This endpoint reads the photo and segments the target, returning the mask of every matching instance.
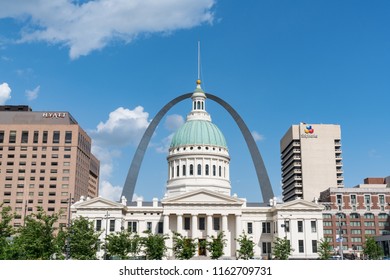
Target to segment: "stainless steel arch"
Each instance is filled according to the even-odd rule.
[[[209,93],[205,93],[208,98],[218,103],[228,111],[235,121],[244,137],[252,158],[259,184],[263,200],[265,202],[274,197],[274,195],[270,181],[262,158],[255,141],[251,133],[243,120],[240,116],[227,102],[220,98]],[[143,159],[145,153],[151,138],[157,126],[168,111],[176,104],[186,99],[191,97],[193,93],[187,93],[173,99],[162,108],[153,119],[146,130],[138,146],[129,169],[125,183],[122,192],[122,196],[124,196],[128,199],[132,199],[139,172]]]

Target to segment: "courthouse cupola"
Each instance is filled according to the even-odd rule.
[[[174,134],[171,143],[168,156],[169,176],[167,186],[167,195],[170,196],[196,190],[203,188],[225,194],[230,195],[229,163],[230,159],[226,142],[225,137],[217,126],[211,122],[211,118],[206,109],[206,95],[202,89],[200,80],[198,80],[196,88],[192,96],[192,108],[187,117],[186,123]]]

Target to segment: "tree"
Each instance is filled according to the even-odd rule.
[[[195,254],[195,252],[197,244],[192,238],[185,237],[180,234],[181,233],[174,232],[173,239],[173,252],[174,254],[177,259],[188,259],[192,258]]]
[[[238,242],[240,247],[237,251],[238,255],[238,259],[242,259],[247,260],[253,258],[254,254],[254,248],[255,244],[251,239],[251,238],[246,235],[244,231],[243,234],[238,237],[240,238],[236,239]]]
[[[130,253],[133,257],[139,253],[141,246],[140,242],[140,238],[136,233],[133,237],[131,232],[126,231],[122,231],[117,233],[108,235],[106,238],[106,243],[105,247],[107,252],[110,256],[117,256],[123,260],[129,258]]]
[[[12,209],[9,206],[3,207],[3,204],[0,204],[1,211],[0,214],[0,260],[4,260],[9,258],[7,257],[11,242],[10,239],[14,232],[11,222],[13,218],[14,214],[11,214]]]
[[[57,247],[56,238],[54,234],[55,229],[54,224],[58,219],[58,214],[47,215],[41,207],[38,207],[38,213],[29,215],[25,219],[25,224],[18,232],[13,241],[11,251],[12,259],[39,260],[37,259],[45,260],[49,260],[54,254],[59,252],[59,248]]]
[[[84,260],[93,260],[97,258],[96,256],[100,243],[99,236],[101,232],[95,232],[93,222],[84,217],[80,216],[72,221],[71,225],[67,232],[66,237],[69,243],[70,249],[69,255],[71,259]]]
[[[218,237],[211,236],[211,241],[206,241],[206,248],[210,253],[211,260],[212,259],[216,259],[220,258],[223,254],[224,247],[226,246],[226,239],[224,239],[224,234],[222,231],[216,236]]]
[[[290,242],[287,238],[287,237],[282,238],[276,237],[276,239],[274,242],[274,253],[275,259],[282,260],[287,260],[291,254],[293,250],[291,246]]]
[[[368,259],[373,260],[381,259],[383,257],[384,253],[382,248],[375,240],[373,236],[366,236],[366,240],[364,245],[363,248],[363,253],[368,256]]]
[[[149,231],[146,231],[147,235],[146,237],[141,237],[141,242],[143,249],[143,253],[144,253],[147,260],[161,260],[164,256],[167,250],[166,243],[165,245],[165,240],[169,238],[168,236],[159,234],[153,234]]]
[[[325,239],[320,239],[318,251],[319,258],[322,260],[326,260],[330,259],[330,258],[332,254],[332,248],[330,244],[330,240],[329,239],[325,237]]]

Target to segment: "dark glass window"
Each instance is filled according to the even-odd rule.
[[[109,227],[110,232],[116,231],[115,230],[115,220],[110,220],[110,229]]]
[[[190,230],[190,217],[184,217],[184,229],[186,230]]]
[[[102,220],[96,220],[96,231],[100,231],[102,227]]]
[[[65,143],[68,144],[72,143],[72,131],[66,131],[65,134]]]
[[[0,143],[4,143],[4,131],[0,131]]]
[[[9,139],[9,143],[16,143],[16,131],[10,131]]]
[[[39,133],[38,131],[34,131],[33,138],[33,143],[36,143],[34,144],[38,143]]]
[[[21,143],[28,143],[28,131],[22,131],[22,134]]]
[[[199,217],[199,230],[205,230],[205,218],[203,217]]]
[[[218,217],[214,217],[213,220],[213,229],[216,230],[220,230],[220,218]]]
[[[163,222],[158,222],[158,232],[159,234],[163,234],[164,233],[163,226]]]
[[[60,132],[58,131],[54,131],[53,134],[53,144],[58,144],[60,140]]]
[[[252,222],[248,222],[247,227],[247,232],[248,234],[252,234],[253,232],[253,223]]]
[[[184,165],[183,164],[182,169],[183,176],[186,176],[186,165]]]
[[[42,143],[47,143],[48,135],[48,131],[43,131],[43,134]]]
[[[206,164],[205,169],[205,175],[209,176],[207,175],[209,175],[209,166],[210,165]]]
[[[197,169],[197,174],[200,175],[201,175],[202,171],[201,173],[202,168],[201,164],[198,164]]]
[[[190,174],[188,175],[193,175],[193,168],[194,170],[192,163],[190,166]]]

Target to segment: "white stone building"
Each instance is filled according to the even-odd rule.
[[[229,165],[230,159],[226,142],[222,133],[212,121],[205,108],[206,104],[206,97],[198,80],[196,89],[192,97],[192,111],[188,114],[186,123],[177,131],[172,140],[168,157],[168,178],[165,197],[160,200],[156,198],[151,202],[145,202],[141,200],[129,203],[123,196],[120,202],[114,202],[100,197],[92,199],[82,200],[74,204],[72,208],[73,217],[83,216],[93,220],[97,229],[102,231],[101,240],[108,234],[122,230],[129,230],[142,235],[144,231],[149,230],[155,233],[167,234],[172,237],[174,231],[186,236],[200,240],[217,235],[221,230],[224,234],[227,244],[224,250],[224,258],[235,258],[238,245],[237,238],[244,232],[251,237],[255,244],[255,258],[272,258],[272,251],[273,243],[276,237],[288,237],[293,248],[292,259],[317,259],[317,244],[323,236],[322,213],[322,206],[315,203],[299,199],[281,204],[274,199],[266,203],[252,203],[231,194],[231,186],[229,176]],[[209,254],[200,245],[195,255],[200,256]],[[167,240],[167,248],[172,248],[172,238]],[[171,258],[173,254],[171,249],[167,253],[167,258]],[[98,257],[102,257],[104,252],[100,252]]]

